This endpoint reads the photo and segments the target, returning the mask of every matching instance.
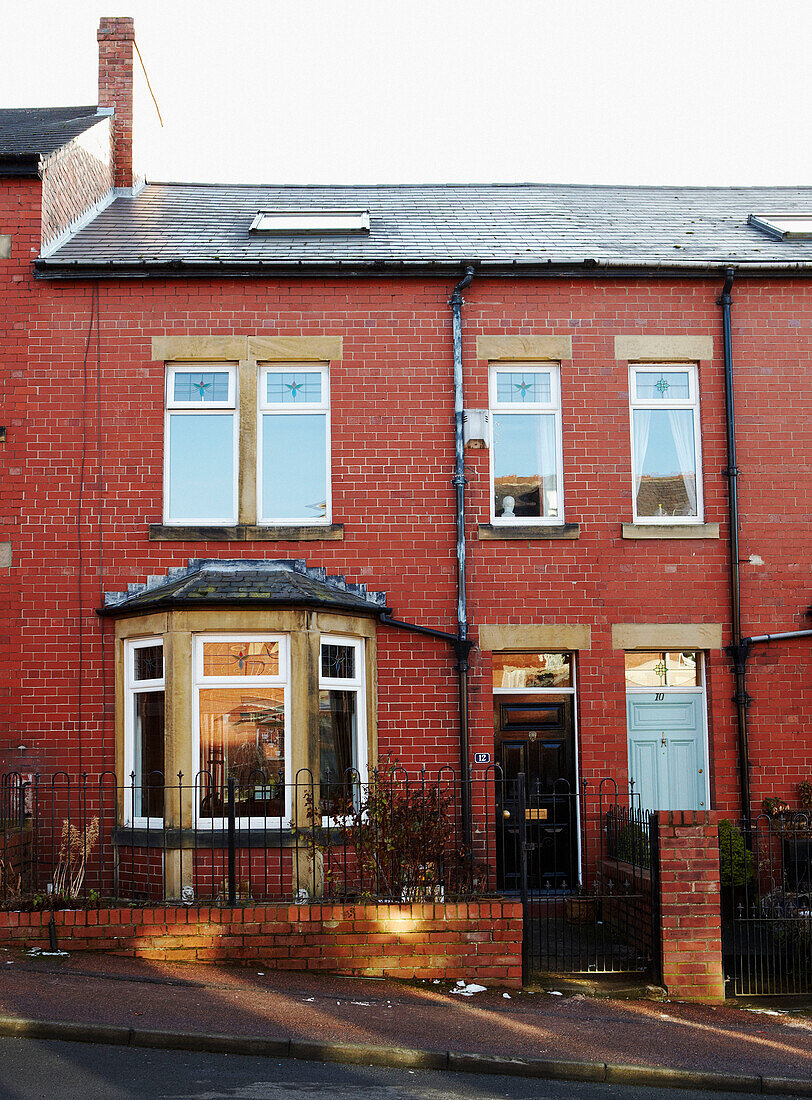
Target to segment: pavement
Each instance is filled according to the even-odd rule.
[[[573,985],[508,993],[493,988],[467,996],[455,992],[453,983],[409,983],[222,965],[173,964],[90,953],[53,957],[0,948],[0,1035],[115,1043],[122,1045],[280,1055],[323,1061],[462,1070],[636,1084],[653,1084],[812,1096],[812,1005],[728,1004],[713,1006],[654,1000],[586,996]]]

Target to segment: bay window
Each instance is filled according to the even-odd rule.
[[[236,780],[237,816],[248,824],[253,818],[284,820],[290,817],[290,801],[286,763],[289,758],[288,641],[285,635],[229,636],[204,635],[195,638],[194,663],[194,703],[197,719],[196,799],[200,823],[223,818],[229,778]]]
[[[125,746],[124,775],[127,819],[142,824],[152,821],[159,822],[163,817],[164,786],[165,692],[163,645],[159,637],[128,642],[125,655]]]
[[[321,806],[323,815],[334,817],[357,807],[360,796],[360,785],[365,782],[367,765],[364,693],[364,663],[363,640],[332,636],[322,636],[320,647],[319,706],[319,754]]]
[[[630,367],[630,393],[634,518],[637,523],[661,524],[702,522],[701,456],[697,369],[695,365],[669,364],[648,364]]]

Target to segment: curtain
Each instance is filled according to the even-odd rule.
[[[543,415],[538,418],[537,432],[540,510],[540,516],[558,514],[558,487],[555,415]]]
[[[680,470],[689,504],[689,515],[697,516],[697,502],[695,456],[694,423],[694,416],[692,410],[668,410],[669,421],[680,466]]]
[[[650,438],[651,416],[651,410],[645,409],[636,409],[633,413],[634,459],[634,491],[636,504],[642,477],[642,472]]]

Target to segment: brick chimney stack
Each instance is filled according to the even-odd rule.
[[[113,140],[115,169],[114,186],[118,188],[132,188],[135,182],[133,167],[133,78],[134,20],[129,17],[101,17],[97,37],[99,48],[98,105],[102,108],[112,108],[114,112]]]

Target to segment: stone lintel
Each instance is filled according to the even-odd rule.
[[[528,525],[516,526],[484,524],[478,525],[478,540],[483,541],[516,540],[571,540],[580,538],[580,525],[576,523],[558,525]]]
[[[623,523],[622,528],[622,539],[669,539],[673,540],[698,539],[719,539],[719,523],[695,524],[643,524]]]
[[[612,645],[614,650],[657,650],[680,649],[719,650],[722,646],[722,623],[638,623],[636,624],[613,624],[611,629],[612,633]]]
[[[713,336],[679,335],[631,335],[615,337],[615,359],[633,362],[695,362],[713,359]]]
[[[570,336],[558,335],[489,335],[477,336],[476,345],[477,358],[490,361],[528,361],[547,360],[556,361],[572,359],[572,340]]]
[[[479,629],[479,646],[484,651],[559,650],[589,650],[591,646],[591,626],[580,624],[561,624],[549,623],[520,625],[502,624],[482,624]]]

